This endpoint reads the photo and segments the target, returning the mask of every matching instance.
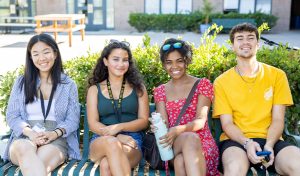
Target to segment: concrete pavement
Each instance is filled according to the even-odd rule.
[[[84,41],[81,41],[79,33],[75,33],[73,36],[73,46],[71,47],[68,46],[68,37],[66,34],[62,33],[58,35],[58,41],[63,60],[68,60],[79,56],[86,55],[88,51],[93,52],[97,52],[101,51],[107,41],[111,39],[124,40],[129,41],[133,49],[140,44],[142,44],[142,38],[145,33],[141,33],[124,31],[99,31],[97,32],[87,32]],[[17,34],[0,34],[0,53],[1,57],[0,62],[0,75],[10,70],[13,70],[21,65],[25,63],[25,59],[26,45],[29,40],[34,34],[19,35]],[[194,33],[190,32],[180,33],[176,34],[176,33],[148,32],[148,34],[151,38],[151,44],[161,44],[164,39],[172,37],[182,37],[182,39],[193,43],[197,46],[200,44],[200,40],[201,34]],[[264,34],[263,36],[267,38],[276,42],[289,43],[290,46],[296,46],[300,47],[300,31],[292,31],[288,32],[279,34]],[[226,45],[226,41],[228,38],[228,34],[221,34],[216,38],[216,42],[222,44]]]

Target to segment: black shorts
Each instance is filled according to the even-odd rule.
[[[221,142],[220,142],[218,147],[219,147],[220,154],[219,165],[219,171],[223,173],[222,155],[225,150],[230,147],[234,146],[240,148],[246,152],[246,149],[240,144],[239,143],[232,140],[225,140]],[[275,144],[273,149],[275,158],[279,151],[288,146],[292,146],[291,144],[287,142],[282,140],[278,140]],[[263,150],[263,148],[266,142],[266,139],[258,138],[252,138],[253,140],[254,141],[258,143]],[[260,164],[252,164],[250,161],[250,167],[258,168],[262,165]],[[269,171],[271,171],[275,172],[275,166],[273,162],[273,165],[269,167],[268,168]]]

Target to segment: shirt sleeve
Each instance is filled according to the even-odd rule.
[[[212,83],[206,78],[202,78],[197,87],[197,89],[199,92],[201,94],[208,98],[212,101],[213,101],[213,98],[214,92]]]
[[[230,105],[225,92],[223,88],[218,79],[216,79],[214,83],[214,92],[215,94],[213,106],[213,118],[219,118],[220,115],[225,114],[232,114],[232,109]]]
[[[24,119],[21,114],[21,112],[20,108],[24,105],[20,102],[24,101],[19,99],[22,97],[20,94],[25,91],[21,91],[20,87],[21,83],[22,77],[19,77],[15,82],[15,83],[10,94],[10,96],[7,107],[6,116],[6,120],[8,124],[8,126],[12,129],[15,136],[18,137],[23,134],[23,128],[30,125]]]
[[[293,105],[293,101],[292,97],[291,92],[288,81],[286,74],[281,70],[278,75],[276,79],[274,90],[274,95],[273,104],[275,104],[280,105],[278,104],[285,105]]]
[[[165,90],[164,85],[160,85],[160,86],[154,89],[154,95],[153,93],[155,103],[162,102],[160,101],[166,102]]]

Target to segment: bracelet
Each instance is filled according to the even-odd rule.
[[[62,129],[58,128],[57,128],[54,130],[58,129],[61,133],[60,137],[61,135],[62,137],[64,133]]]
[[[246,149],[247,151],[247,145],[250,141],[254,141],[252,139],[248,139],[244,142],[243,146],[245,150]]]
[[[59,136],[56,130],[53,131],[56,133],[57,137],[59,137]]]

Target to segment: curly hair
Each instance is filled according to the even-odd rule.
[[[239,24],[233,27],[230,32],[230,40],[233,45],[234,41],[234,37],[235,33],[243,32],[244,31],[251,32],[255,32],[256,38],[258,41],[259,39],[259,35],[257,27],[250,23],[242,23],[240,24]]]
[[[88,80],[88,87],[90,87],[99,83],[107,79],[109,75],[107,66],[105,66],[104,61],[105,58],[108,58],[111,53],[114,49],[122,49],[126,51],[127,51],[128,55],[129,68],[128,69],[124,76],[124,77],[135,90],[142,96],[143,94],[143,86],[144,84],[143,79],[139,71],[135,65],[135,63],[132,56],[132,53],[128,45],[127,46],[125,42],[114,41],[114,42],[109,43],[103,50],[100,57],[98,59],[95,67],[92,73],[92,74]]]
[[[181,55],[183,58],[186,65],[188,65],[190,64],[192,60],[192,56],[193,54],[191,46],[185,42],[185,41],[173,38],[168,38],[163,44],[160,49],[160,57],[162,64],[164,64],[166,59],[170,53],[174,51],[178,51]],[[180,43],[183,45],[179,48],[175,48],[173,45],[176,43]],[[168,44],[170,44],[170,48],[166,50],[163,49],[164,46]]]

